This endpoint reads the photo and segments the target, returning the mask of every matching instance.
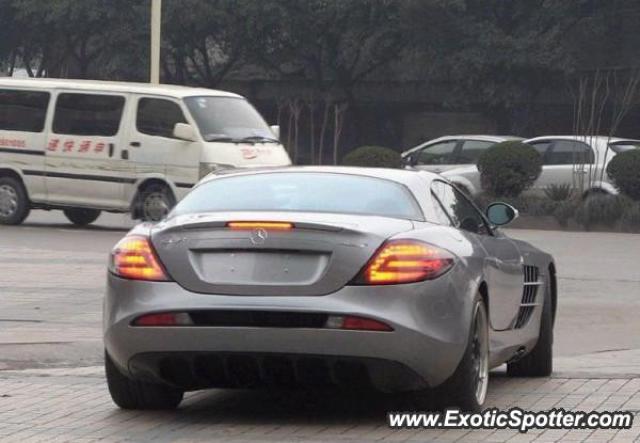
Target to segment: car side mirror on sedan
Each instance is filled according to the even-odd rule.
[[[500,226],[505,225],[513,221],[518,217],[519,213],[514,207],[508,204],[501,202],[497,202],[491,204],[487,207],[486,212],[487,217],[492,224],[496,226]]]
[[[410,167],[415,166],[416,162],[416,158],[415,156],[410,154],[404,157],[402,157],[401,162],[402,167]]]

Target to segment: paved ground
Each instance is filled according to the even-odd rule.
[[[35,212],[24,227],[0,227],[0,441],[52,441],[57,435],[62,441],[105,440],[184,440],[285,441],[300,440],[333,441],[409,440],[420,441],[532,441],[640,441],[640,415],[631,431],[571,431],[530,432],[522,435],[509,431],[449,431],[391,430],[386,427],[385,410],[403,409],[403,400],[371,396],[365,398],[327,393],[319,394],[215,391],[191,394],[177,413],[135,413],[118,411],[110,402],[101,371],[100,314],[102,290],[107,252],[131,223],[123,216],[104,216],[93,229],[71,229],[60,215]],[[640,274],[640,235],[567,233],[515,230],[510,232],[554,253],[558,263],[560,294],[558,324],[556,331],[556,370],[552,379],[512,380],[495,371],[492,378],[489,404],[498,407],[518,406],[535,410],[561,407],[590,410],[621,409],[640,410]]]

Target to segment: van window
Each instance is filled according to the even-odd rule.
[[[27,91],[0,89],[0,130],[6,130],[32,132],[43,132],[46,114],[50,96],[48,92]]]
[[[169,100],[152,98],[141,98],[138,103],[136,122],[137,129],[140,133],[162,137],[173,138],[173,130],[176,123],[188,123],[181,109],[176,103]]]
[[[57,99],[53,124],[53,132],[60,134],[79,135],[112,136],[117,134],[122,116],[125,100],[124,96],[72,93],[61,93]]]
[[[205,96],[194,96],[184,98],[186,105],[197,124],[201,134],[206,141],[212,141],[218,138],[225,138],[240,139],[254,137],[273,138],[273,134],[260,114],[245,99],[233,97]]]

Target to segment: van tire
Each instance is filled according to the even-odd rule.
[[[29,214],[31,209],[30,204],[26,190],[20,180],[13,177],[0,177],[0,224],[7,225],[19,225],[26,219]]]
[[[142,220],[148,222],[156,222],[162,220],[176,204],[176,201],[171,190],[165,185],[157,183],[153,183],[145,187],[140,191],[138,201],[139,208],[138,213]]]
[[[84,208],[69,208],[62,210],[67,219],[75,225],[80,226],[86,226],[92,223],[97,220],[101,213],[101,211],[99,210]]]

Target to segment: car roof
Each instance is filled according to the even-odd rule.
[[[505,141],[516,140],[524,140],[524,138],[511,135],[500,135],[478,134],[463,134],[459,135],[447,135],[439,137],[440,138],[431,139],[402,152],[402,156],[433,143],[450,140],[475,140],[493,142],[497,143]]]
[[[358,175],[389,180],[401,183],[407,185],[414,183],[417,178],[432,179],[439,177],[437,174],[425,171],[417,170],[364,167],[340,166],[287,166],[283,167],[247,168],[239,168],[222,170],[209,175],[202,180],[200,184],[212,181],[219,178],[230,176],[236,176],[269,173],[280,173],[284,172],[295,173],[327,173],[353,175]]]
[[[552,136],[548,135],[546,136],[541,136],[525,140],[526,143],[554,139],[567,140],[587,142],[596,143],[609,143],[626,142],[624,141],[633,142],[640,142],[640,140],[635,140],[635,139],[598,135],[558,135]]]
[[[36,79],[0,78],[0,87],[34,88],[51,89],[66,89],[107,92],[132,93],[169,96],[177,98],[181,98],[189,96],[199,96],[203,95],[242,98],[240,95],[228,92],[203,88],[198,88],[175,85],[171,85],[163,84],[159,85],[144,83],[105,81],[66,79]]]

